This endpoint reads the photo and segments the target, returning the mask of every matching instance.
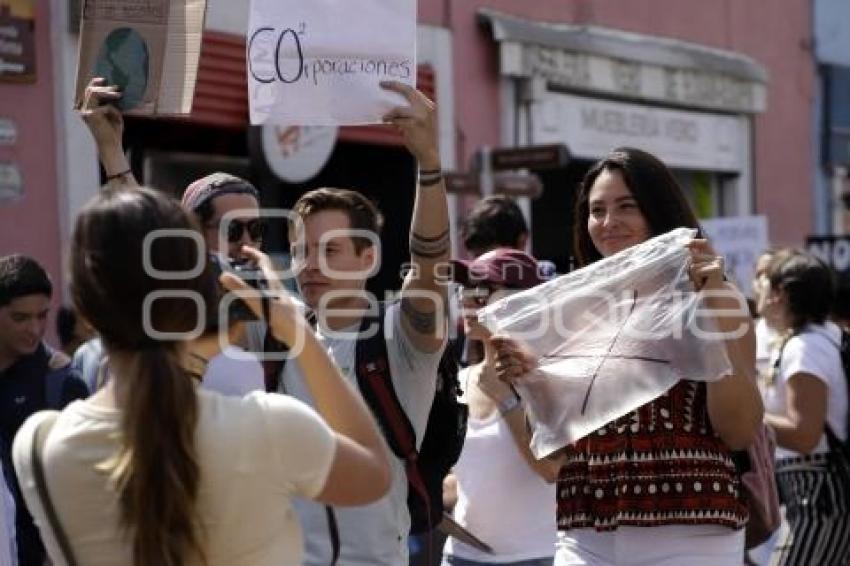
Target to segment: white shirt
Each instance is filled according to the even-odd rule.
[[[201,383],[202,388],[228,396],[235,396],[240,397],[255,391],[265,391],[265,382],[262,364],[251,354],[233,346],[229,346],[209,361]]]
[[[764,317],[757,319],[755,326],[756,350],[756,368],[760,376],[766,376],[771,369],[770,362],[777,344],[778,335],[766,322]]]
[[[408,563],[407,539],[410,527],[410,519],[406,501],[408,485],[402,460],[391,455],[392,483],[389,494],[369,505],[356,507],[334,507],[340,539],[340,553],[339,566],[396,566]],[[401,326],[399,303],[388,305],[385,320],[385,328],[392,333],[387,340],[390,371],[397,396],[415,431],[418,444],[422,441],[435,391],[437,370],[442,348],[432,354],[419,351],[409,340]],[[312,501],[297,499],[293,503],[305,532],[305,565],[326,566],[331,563],[332,551],[325,507]],[[357,325],[331,335],[317,331],[318,336],[346,378],[357,388],[354,367]],[[286,393],[311,404],[311,400],[296,360],[289,360],[284,369],[282,387]]]
[[[789,339],[782,350],[779,371],[774,384],[766,388],[764,399],[766,412],[786,416],[787,407],[787,382],[796,373],[808,373],[822,380],[828,388],[826,422],[839,439],[846,439],[848,400],[847,385],[840,356],[841,331],[834,323],[828,322],[823,325],[809,325],[800,333]],[[777,447],[776,454],[777,459],[802,456],[797,452]],[[813,452],[826,452],[828,448],[825,433]],[[777,350],[772,358],[772,364],[779,354]]]
[[[553,556],[556,537],[556,500],[555,485],[547,483],[530,468],[519,452],[508,425],[497,410],[487,418],[480,420],[469,416],[463,450],[452,472],[457,480],[458,501],[453,512],[454,519],[493,549],[494,554],[487,554],[449,536],[444,550],[444,554],[486,563],[513,562]],[[467,392],[469,369],[465,368],[459,376],[462,389]]]
[[[275,394],[255,393],[241,399],[198,390],[199,414],[195,441],[201,474],[197,505],[204,537],[207,566],[245,564],[255,566],[277,566],[300,563],[302,555],[301,529],[289,503],[292,496],[315,497],[323,488],[335,454],[335,436],[321,418],[309,407],[290,398]],[[132,565],[131,546],[121,530],[118,497],[108,486],[108,477],[95,467],[117,451],[116,435],[120,428],[121,412],[85,401],[75,401],[59,415],[45,445],[44,458],[46,478],[56,511],[79,564],[90,566]],[[50,556],[56,561],[61,554],[47,523],[35,486],[29,455],[36,427],[48,413],[40,412],[27,419],[13,443],[13,457],[25,500],[40,529]]]

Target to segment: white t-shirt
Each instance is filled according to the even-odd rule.
[[[759,318],[756,322],[755,328],[756,348],[756,368],[760,375],[766,375],[770,370],[770,362],[777,344],[778,335],[775,330],[768,326],[764,318]]]
[[[259,361],[252,354],[231,346],[229,346],[210,360],[204,373],[201,385],[204,389],[217,392],[224,395],[241,397],[255,391],[265,391],[265,382],[263,368]]]
[[[364,506],[334,508],[340,539],[340,553],[339,566],[396,566],[408,563],[407,539],[410,527],[410,519],[407,507],[407,479],[402,461],[392,455],[390,461],[393,477],[390,492],[378,501]],[[384,324],[390,335],[387,340],[390,371],[397,396],[415,431],[418,444],[422,441],[435,391],[437,370],[442,348],[432,354],[419,351],[409,340],[401,325],[399,303],[388,305]],[[326,566],[331,563],[332,549],[325,507],[312,501],[297,499],[293,503],[305,532],[305,564],[309,566]],[[357,387],[354,366],[356,341],[354,337],[359,329],[359,324],[336,333],[346,336],[326,336],[318,329],[317,335],[346,378]],[[285,392],[312,405],[312,400],[307,390],[296,359],[286,363],[281,386]]]
[[[780,415],[786,415],[787,385],[789,378],[798,373],[809,373],[822,380],[828,386],[827,411],[826,419],[828,424],[839,439],[846,439],[847,432],[848,393],[838,346],[841,341],[841,331],[834,323],[828,322],[823,325],[809,325],[800,333],[789,339],[783,348],[779,371],[774,384],[766,389],[764,396],[765,408],[767,412]],[[801,456],[797,452],[777,447],[776,459]],[[824,434],[814,452],[826,452],[828,448]],[[771,365],[775,362],[778,351],[773,354]]]
[[[303,537],[289,499],[295,495],[315,497],[323,488],[335,454],[335,436],[313,409],[285,396],[255,393],[241,399],[198,390],[199,416],[196,432],[196,444],[201,476],[197,506],[202,524],[208,565],[277,566],[301,562]],[[117,496],[108,486],[106,476],[95,467],[117,451],[115,437],[120,428],[121,412],[80,400],[68,406],[58,417],[45,445],[44,467],[53,503],[79,564],[90,566],[131,564],[131,546],[121,532]],[[18,433],[13,446],[13,458],[25,499],[40,529],[51,557],[61,556],[47,524],[35,487],[29,459],[34,430],[47,413],[42,411],[29,418]]]
[[[449,537],[443,553],[465,559],[488,563],[513,562],[554,556],[556,535],[556,500],[555,485],[547,483],[530,468],[519,452],[508,425],[497,410],[486,419],[480,420],[469,416],[463,449],[453,471],[457,481],[458,500],[453,513],[455,520],[494,549],[493,555],[485,553]],[[461,371],[459,377],[462,389],[467,392],[468,368]]]
[[[14,499],[6,484],[1,461],[0,464],[0,566],[14,566],[17,562],[15,542],[15,504]]]

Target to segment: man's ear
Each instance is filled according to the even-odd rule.
[[[363,266],[363,270],[367,270],[371,273],[375,273],[378,271],[380,258],[377,257],[377,251],[376,246],[370,245],[365,247],[361,250],[359,255]]]

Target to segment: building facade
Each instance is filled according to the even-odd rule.
[[[62,62],[58,59],[54,4],[46,0],[2,0],[0,4],[0,255],[22,253],[33,257],[47,269],[54,283],[54,307],[63,297],[62,247],[70,220],[68,194],[65,184],[64,137],[60,97]]]
[[[455,95],[460,163],[467,163],[480,146],[532,145],[555,142],[566,143],[574,159],[563,171],[543,172],[545,194],[531,206],[535,253],[554,260],[563,268],[569,254],[573,190],[591,161],[619,145],[636,145],[655,153],[671,166],[701,217],[766,214],[772,243],[800,245],[815,221],[812,192],[811,107],[814,94],[810,3],[803,0],[764,2],[645,0],[622,2],[592,0],[517,2],[508,0],[481,0],[474,2],[425,2],[425,20],[440,22],[452,32],[455,49]]]
[[[618,145],[635,145],[656,153],[672,167],[701,217],[766,214],[773,245],[801,245],[806,235],[824,228],[830,215],[825,194],[832,171],[818,166],[818,85],[813,48],[813,7],[810,0],[701,1],[695,0],[534,0],[420,0],[418,11],[418,55],[420,84],[438,101],[441,150],[445,169],[468,172],[483,148],[563,143],[573,157],[567,166],[537,171],[545,188],[538,200],[523,203],[532,223],[534,252],[565,267],[569,260],[572,199],[576,185],[592,161]],[[256,148],[258,133],[248,131],[244,52],[249,2],[209,0],[193,114],[184,120],[128,118],[126,143],[136,175],[143,181],[178,193],[188,180],[220,168],[250,177],[262,188],[264,205],[286,207],[308,188],[321,185],[352,186],[371,194],[390,212],[388,270],[379,276],[383,288],[398,280],[396,268],[406,254],[404,232],[409,221],[410,191],[401,199],[398,188],[412,184],[414,167],[396,138],[380,128],[341,129],[329,161],[305,182],[286,182],[273,173]],[[61,268],[74,215],[96,191],[101,180],[92,143],[71,106],[76,72],[78,0],[0,0],[0,7],[32,7],[34,74],[12,78],[0,73],[0,254],[21,251],[35,256],[46,265],[57,282],[65,282]],[[820,61],[844,65],[850,49],[818,41]],[[464,197],[451,198],[456,218],[464,212]],[[280,251],[284,244],[282,236],[271,244]],[[823,15],[823,21],[837,25],[838,18]],[[841,0],[820,3],[840,6]]]

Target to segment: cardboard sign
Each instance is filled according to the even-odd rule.
[[[75,106],[82,105],[85,88],[92,77],[104,77],[108,83],[120,86],[124,96],[116,105],[124,112],[135,114],[189,114],[191,110],[201,46],[206,0],[86,0],[83,8],[78,60]]]
[[[397,94],[379,88],[380,81],[393,80],[415,86],[416,0],[252,0],[249,29],[246,37],[250,116],[252,124],[275,123],[306,126],[328,126],[379,123],[383,115],[393,107],[405,103]]]

